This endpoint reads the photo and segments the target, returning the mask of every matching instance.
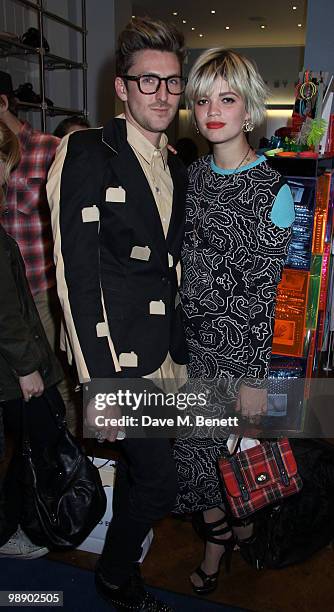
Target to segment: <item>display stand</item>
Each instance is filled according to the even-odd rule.
[[[308,380],[318,376],[321,351],[330,350],[332,331],[330,327],[331,299],[333,292],[333,256],[332,252],[333,234],[334,157],[325,157],[317,159],[290,159],[270,158],[270,164],[282,173],[290,187],[294,197],[296,217],[292,230],[292,239],[286,264],[278,287],[271,367],[271,377],[274,381],[273,394],[278,393],[280,387],[287,391],[287,380],[300,379],[300,390],[303,385],[303,408],[296,398],[290,427],[302,430],[309,389]],[[284,414],[284,406],[280,405],[281,413]],[[289,406],[285,406],[287,415]]]

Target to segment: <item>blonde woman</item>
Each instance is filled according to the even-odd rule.
[[[16,166],[20,159],[19,144],[13,133],[0,121],[0,216],[1,214],[1,207],[4,201],[4,192],[3,187],[7,182],[12,168]],[[3,457],[4,453],[4,436],[2,418],[2,408],[0,402],[0,461]]]
[[[0,401],[0,407],[6,426],[12,432],[17,448],[20,443],[22,409],[26,409],[28,414],[28,424],[33,452],[42,452],[43,447],[56,442],[58,433],[45,398],[45,388],[51,399],[64,411],[63,404],[55,385],[61,379],[61,371],[48,343],[26,278],[24,264],[17,244],[6,232],[2,226],[0,217]],[[14,472],[10,471],[10,483],[6,499],[0,501],[0,556],[24,559],[33,559],[46,554],[49,549],[34,545],[19,527],[20,497],[22,489],[19,483],[13,482]],[[2,186],[7,182],[11,171],[18,164],[20,156],[18,141],[15,134],[0,120],[0,214],[5,211],[5,190]],[[2,426],[0,422],[0,456],[4,449],[3,445],[4,439]],[[4,495],[0,488],[0,497]]]
[[[188,372],[190,379],[226,380],[236,391],[231,404],[225,406],[225,410],[237,408],[245,418],[263,414],[266,410],[266,392],[261,383],[268,375],[271,352],[276,291],[287,254],[294,215],[293,200],[289,189],[278,172],[270,167],[264,156],[258,156],[248,142],[247,133],[262,122],[265,114],[266,87],[255,66],[246,58],[231,50],[218,48],[205,51],[198,59],[190,72],[186,93],[196,127],[212,146],[212,153],[194,162],[189,168],[189,185],[187,197],[185,237],[182,251],[183,269],[182,301],[186,334],[190,357]],[[175,511],[196,513],[196,526],[206,543],[204,559],[190,578],[197,594],[206,594],[216,589],[220,562],[224,556],[228,568],[235,542],[232,527],[226,519],[220,484],[217,474],[217,458],[221,453],[222,441],[209,433],[206,438],[177,439],[174,449],[180,488]]]

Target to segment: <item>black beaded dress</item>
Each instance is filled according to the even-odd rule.
[[[270,362],[276,290],[286,258],[291,235],[290,227],[294,219],[294,210],[291,192],[279,173],[270,167],[264,156],[236,171],[219,169],[214,163],[212,156],[208,155],[194,162],[189,168],[189,186],[187,196],[185,237],[182,254],[183,278],[181,292],[185,329],[189,352],[188,374],[190,379],[225,379],[236,383],[245,377],[255,381],[267,377]],[[180,513],[204,510],[218,505],[222,502],[220,485],[217,475],[217,460],[222,446],[221,439],[209,434],[204,438],[178,438],[173,448],[178,472],[179,488],[175,511]]]

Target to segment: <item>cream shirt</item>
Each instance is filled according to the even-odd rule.
[[[173,184],[169,169],[167,162],[168,155],[167,146],[168,140],[166,135],[162,134],[158,149],[152,143],[131,124],[127,121],[127,138],[128,142],[134,151],[139,161],[153,194],[159,213],[165,237],[167,236],[171,216],[173,197]]]
[[[135,127],[127,121],[126,123],[127,131],[127,140],[134,152],[141,166],[150,187],[156,203],[165,237],[167,236],[169,226],[171,217],[173,198],[173,183],[167,161],[168,155],[167,147],[168,141],[166,134],[161,135],[159,146],[157,148]],[[176,364],[168,352],[165,360],[158,370],[145,376],[147,378],[160,380],[160,386],[167,392],[171,392],[176,391],[180,384],[175,385],[174,380],[177,379],[183,385],[187,377],[185,365]],[[125,115],[120,115],[119,118],[125,118]]]

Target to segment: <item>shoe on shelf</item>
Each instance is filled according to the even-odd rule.
[[[217,571],[211,574],[207,574],[200,565],[194,572],[202,580],[202,585],[197,586],[191,581],[193,591],[198,595],[206,595],[215,591],[218,585],[218,579],[220,570],[220,566],[223,560],[224,560],[226,574],[230,572],[232,556],[235,545],[235,539],[231,527],[226,520],[226,515],[217,521],[205,523],[203,513],[199,513],[193,516],[193,526],[198,535],[203,539],[205,543],[209,542],[224,547],[224,550],[220,558]],[[225,539],[218,537],[227,534],[231,535]]]
[[[43,547],[33,544],[19,526],[17,530],[0,549],[0,557],[5,557],[25,560],[36,559],[46,555],[50,551],[45,547]]]
[[[124,586],[120,587],[116,587],[110,583],[103,577],[99,571],[95,572],[95,581],[96,589],[99,595],[116,610],[121,611],[131,610],[131,612],[174,612],[173,609],[163,602],[158,600],[151,594],[145,590],[143,583],[138,574],[132,575]]]

